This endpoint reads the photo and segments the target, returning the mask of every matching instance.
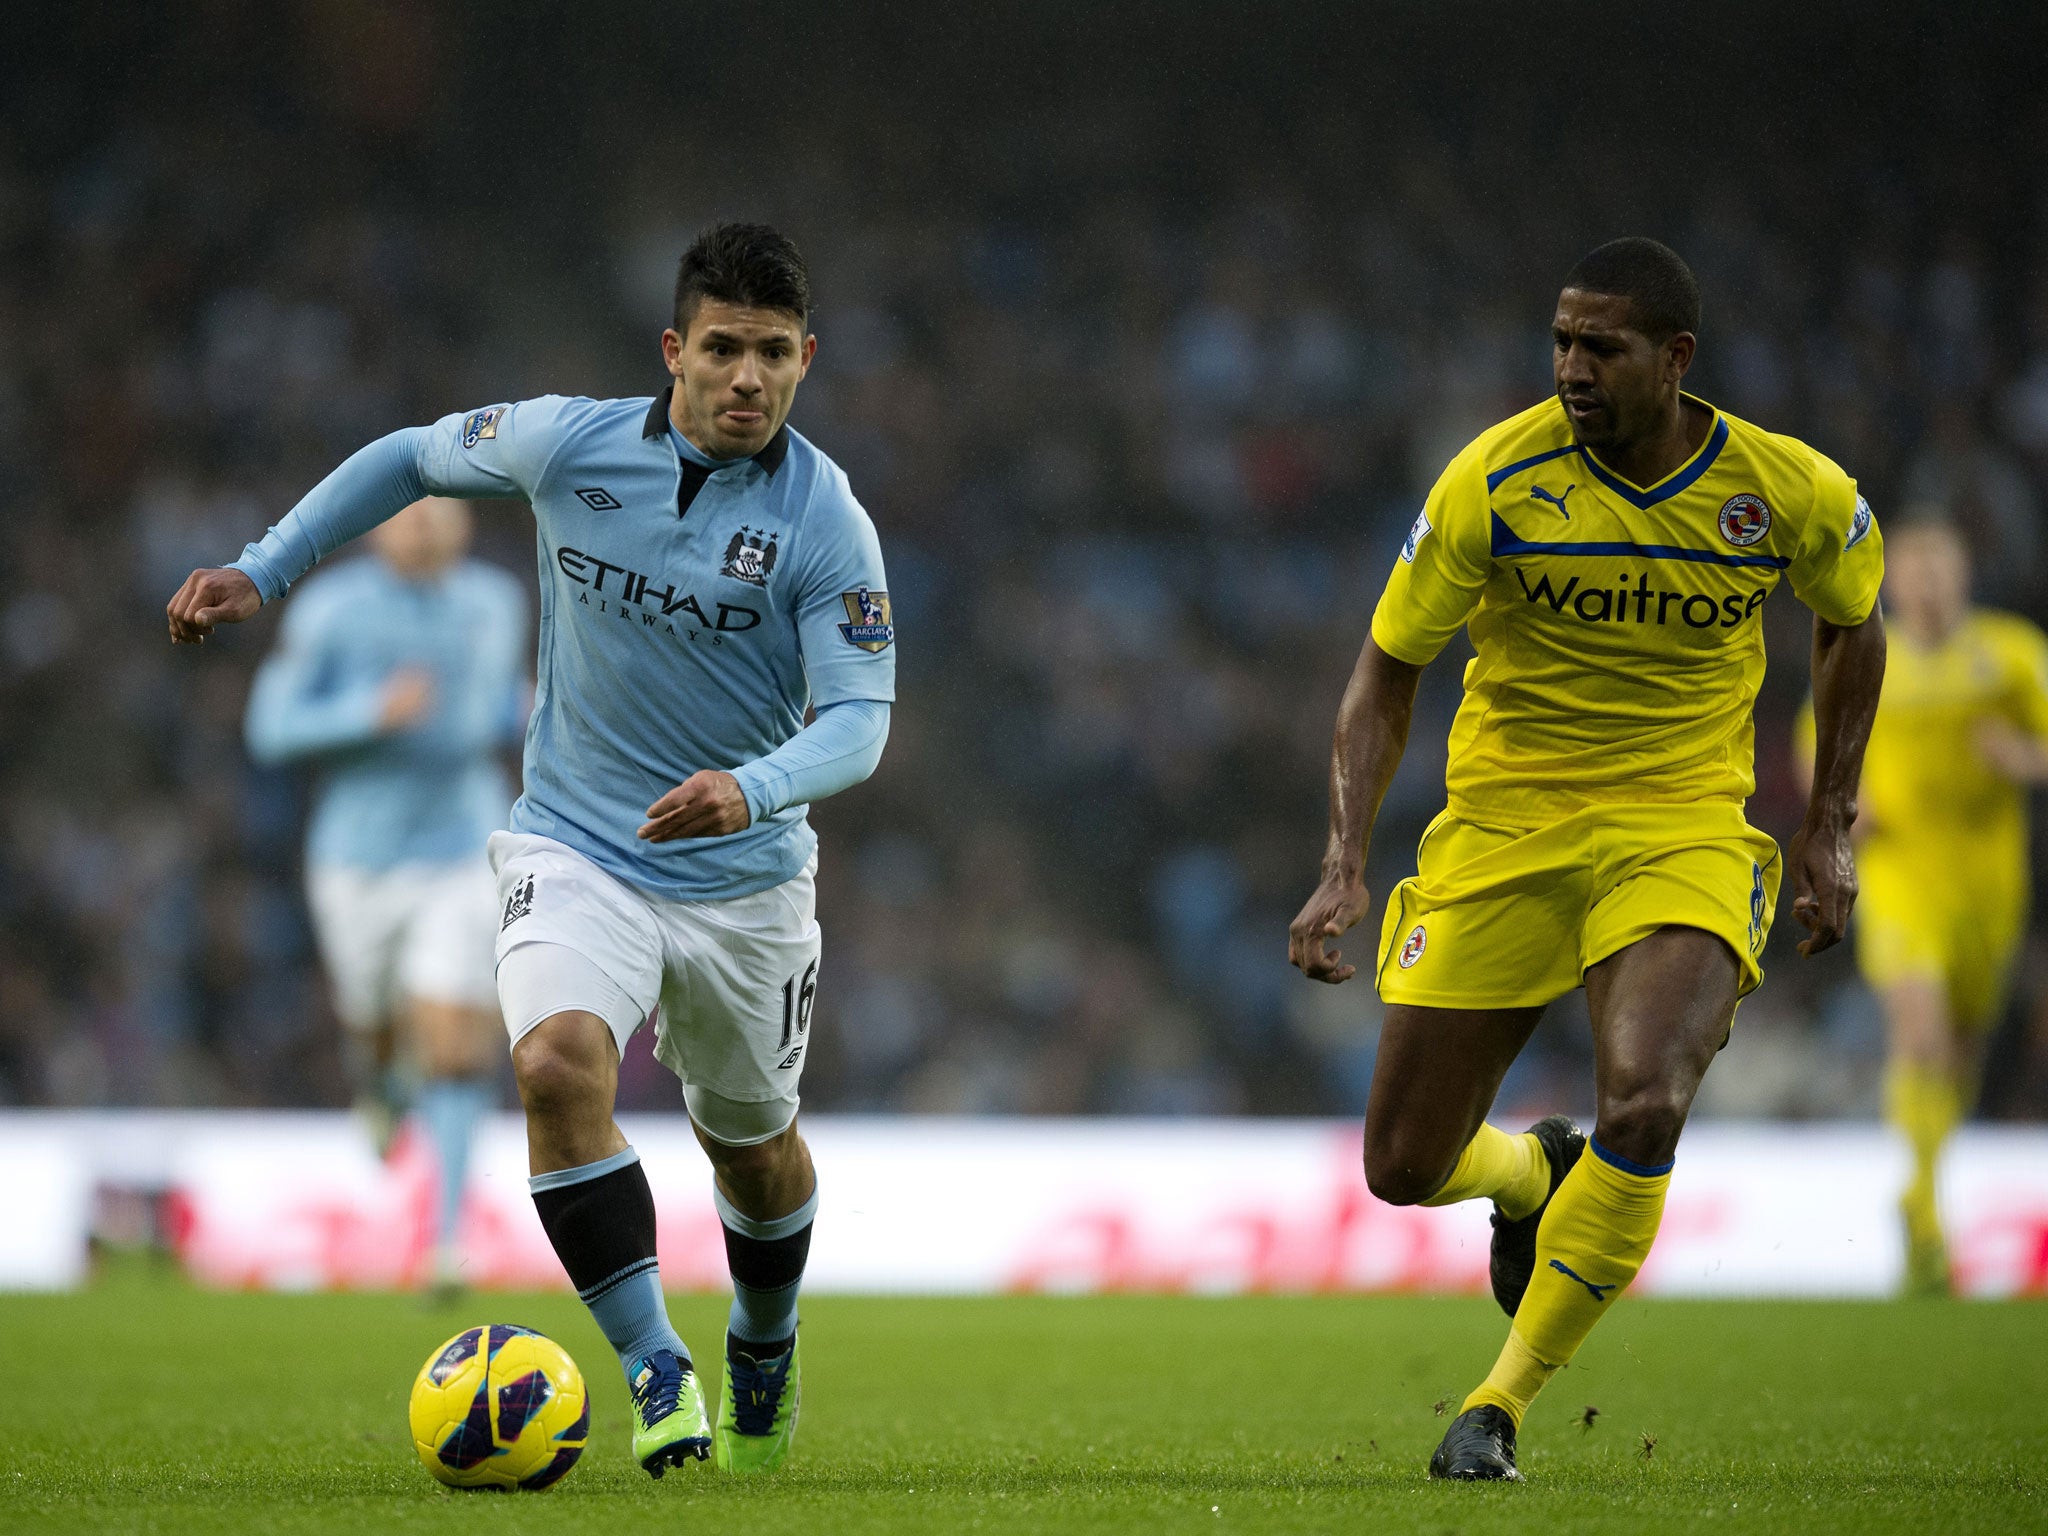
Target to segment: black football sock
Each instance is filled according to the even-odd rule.
[[[797,1210],[779,1218],[760,1220],[743,1214],[714,1186],[714,1200],[721,1220],[735,1294],[728,1326],[733,1337],[745,1344],[768,1346],[762,1353],[769,1358],[781,1353],[794,1336],[798,1321],[797,1298],[808,1255],[818,1200],[817,1188]]]
[[[656,1252],[655,1212],[651,1191],[636,1151],[631,1148],[594,1163],[533,1176],[529,1187],[544,1229],[578,1293],[617,1352],[630,1381],[643,1357],[665,1347],[687,1365],[691,1355],[670,1323],[661,1287]]]

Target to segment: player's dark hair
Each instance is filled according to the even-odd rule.
[[[1566,277],[1562,287],[1629,299],[1637,329],[1658,344],[1683,331],[1697,335],[1700,323],[1700,298],[1698,285],[1688,266],[1671,248],[1646,237],[1626,237],[1605,243],[1581,259]]]
[[[727,222],[703,231],[681,257],[675,288],[675,329],[686,332],[700,301],[707,298],[743,307],[782,310],[808,320],[811,301],[807,267],[795,244],[770,225]]]

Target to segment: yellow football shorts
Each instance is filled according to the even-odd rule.
[[[1906,980],[1923,980],[1945,988],[1953,1023],[1965,1029],[1983,1029],[1995,1022],[2004,1009],[2029,914],[2029,881],[2024,848],[1973,847],[1960,841],[1920,852],[1874,841],[1858,851],[1859,896],[1853,923],[1857,960],[1866,981],[1879,992]]]
[[[1537,830],[1482,827],[1443,812],[1427,829],[1418,848],[1418,874],[1397,885],[1385,903],[1377,977],[1379,995],[1387,1003],[1465,1009],[1544,1005],[1580,985],[1587,969],[1666,925],[1700,928],[1724,938],[1739,959],[1744,996],[1763,980],[1759,957],[1774,914],[1780,873],[1779,849],[1771,838],[1749,826],[1735,803],[1595,806]]]

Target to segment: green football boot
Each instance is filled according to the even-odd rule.
[[[701,1387],[692,1366],[664,1348],[643,1359],[630,1380],[634,1422],[633,1448],[636,1459],[653,1478],[660,1479],[669,1466],[709,1459],[711,1439]]]
[[[784,1352],[762,1360],[750,1352],[761,1347],[728,1334],[724,1377],[718,1405],[715,1441],[716,1466],[736,1476],[771,1472],[785,1461],[794,1437],[800,1402],[800,1371],[797,1339],[793,1336]]]

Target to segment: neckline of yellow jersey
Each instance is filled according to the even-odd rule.
[[[1709,428],[1700,445],[1678,466],[1650,486],[1640,486],[1600,462],[1590,449],[1574,441],[1573,445],[1590,470],[1607,485],[1641,508],[1666,499],[1687,487],[1710,467],[1725,445],[1729,434],[1727,419],[1719,409],[1703,399],[1681,390],[1681,401],[1691,401],[1710,412]],[[1563,406],[1560,400],[1557,407],[1562,414]]]
[[[1729,418],[1710,403],[1682,392],[1682,398],[1693,400],[1713,413],[1713,421],[1703,442],[1687,460],[1650,488],[1638,487],[1605,467],[1574,439],[1563,445],[1519,460],[1487,473],[1485,484],[1489,496],[1506,481],[1537,466],[1568,456],[1577,456],[1600,483],[1638,509],[1647,510],[1687,489],[1716,462],[1730,435]],[[1560,419],[1564,416],[1561,402],[1554,395],[1549,403]],[[1560,422],[1570,437],[1569,421]]]

